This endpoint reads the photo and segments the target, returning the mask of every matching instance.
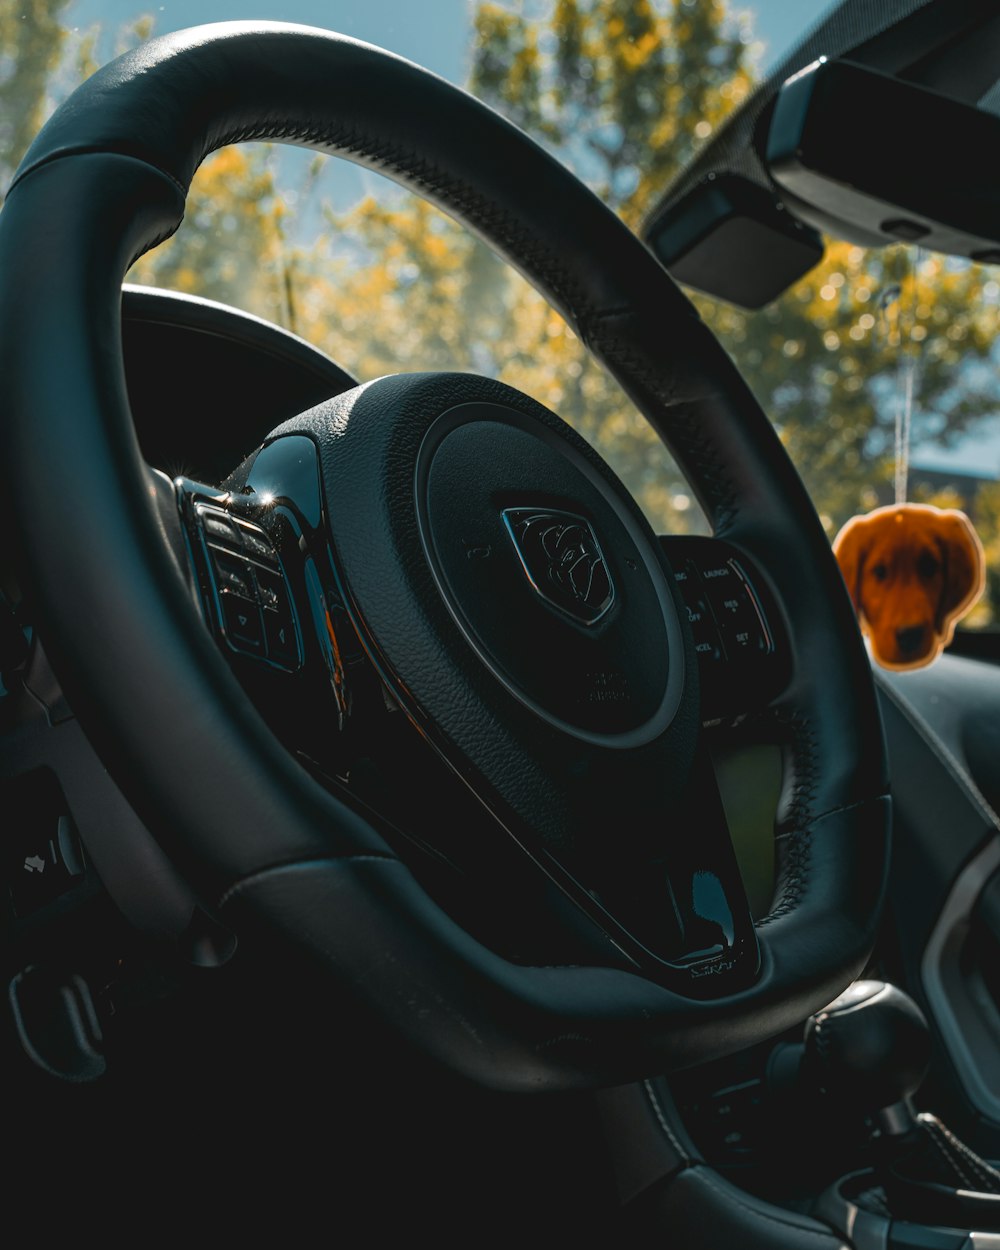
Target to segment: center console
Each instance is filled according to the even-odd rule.
[[[932,1058],[929,1031],[920,1008],[900,989],[884,981],[860,981],[807,1023],[800,1039],[790,1037],[723,1063],[601,1095],[602,1112],[613,1146],[620,1196],[633,1222],[637,1245],[670,1235],[676,1244],[692,1248],[738,1245],[742,1248],[838,1247],[868,1250],[957,1250],[961,1247],[1000,1247],[1000,1172],[932,1114],[916,1110],[914,1099]]]

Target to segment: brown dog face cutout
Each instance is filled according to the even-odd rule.
[[[979,599],[985,586],[985,559],[981,542],[967,517],[961,512],[912,503],[879,508],[867,515],[853,518],[837,534],[833,547],[863,632],[869,637],[874,658],[883,667],[894,670],[916,669],[930,664],[951,641],[957,623]]]

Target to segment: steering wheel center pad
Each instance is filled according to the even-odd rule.
[[[868,664],[826,536],[780,442],[727,357],[662,268],[619,220],[542,149],[472,97],[401,59],[348,39],[299,27],[243,23],[201,28],[153,41],[95,74],[55,116],[28,152],[0,218],[0,363],[14,400],[2,426],[9,480],[5,503],[47,645],[77,711],[134,806],[208,895],[270,918],[322,957],[426,1046],[483,1079],[528,1087],[620,1080],[733,1050],[788,1026],[832,998],[862,967],[874,938],[888,859],[889,811],[884,750]],[[526,274],[612,372],[678,457],[719,536],[743,550],[767,578],[792,640],[792,680],[769,716],[789,748],[778,840],[778,888],[773,911],[760,926],[762,970],[754,988],[709,1001],[692,1001],[622,970],[516,968],[471,941],[419,891],[373,830],[308,779],[273,739],[204,634],[165,547],[131,423],[121,358],[119,284],[130,261],[178,228],[189,178],[208,151],[240,139],[279,139],[339,154],[386,172],[459,218]],[[371,960],[410,970],[413,992],[405,1009],[372,986]],[[507,1064],[500,1074],[487,1038],[503,1019]],[[365,894],[339,909],[318,900],[349,889]],[[462,1000],[462,1022],[445,1005]],[[362,931],[345,932],[352,911]]]
[[[677,615],[679,602],[657,540],[624,490],[616,491],[585,444],[568,428],[522,416],[510,395],[506,404],[458,404],[434,422],[422,444],[417,469],[417,505],[422,541],[443,597],[476,651],[512,693],[549,723],[585,741],[623,748],[644,745],[661,736],[678,710],[684,685],[683,638]],[[687,701],[692,729],[698,703],[692,690]]]
[[[625,491],[585,443],[552,414],[508,386],[472,375],[418,374],[383,378],[348,392],[275,430],[275,435],[308,433],[320,449],[329,531],[349,606],[399,701],[476,770],[513,811],[549,845],[561,848],[662,837],[663,814],[686,781],[694,752],[698,708],[696,670],[679,625],[673,583],[654,535]],[[610,604],[593,623],[573,619],[544,594],[548,586],[559,604],[558,571],[567,551],[532,549],[508,528],[511,516],[544,516],[570,530],[569,562],[595,533],[608,574]],[[521,561],[537,561],[538,590]],[[586,525],[588,538],[572,533]],[[578,601],[566,592],[569,610]]]

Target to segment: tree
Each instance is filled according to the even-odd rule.
[[[290,325],[293,303],[286,287],[290,257],[283,230],[284,205],[275,188],[268,150],[262,144],[251,147],[226,147],[209,157],[196,173],[187,199],[184,221],[172,241],[141,258],[128,275],[130,281],[196,294],[248,309],[277,322]]]
[[[387,206],[372,199],[330,221],[332,229],[360,241],[363,254],[379,259],[373,267],[342,266],[335,274],[336,296],[331,302],[314,296],[302,330],[344,361],[357,349],[356,330],[368,328],[359,369],[363,376],[414,367],[469,368],[498,377],[528,392],[569,421],[604,453],[657,522],[677,531],[699,523],[686,484],[657,438],[563,322],[526,283],[436,211],[407,196]],[[645,0],[558,0],[544,17],[531,18],[501,5],[484,3],[477,7],[470,88],[571,163],[630,224],[636,225],[658,192],[750,86],[744,39],[720,3],[677,4],[663,17]],[[311,268],[307,257],[298,258],[299,273]]]
[[[475,16],[475,47],[469,89],[555,150],[634,229],[674,175],[750,89],[746,31],[730,18],[721,0],[675,0],[664,15],[647,0],[554,0],[543,17],[528,19],[521,12],[493,3],[480,3]]]
[[[980,628],[991,624],[995,628],[1000,618],[1000,481],[989,483],[981,488],[977,497],[977,528],[983,541],[986,560],[987,583],[983,599],[970,615],[969,623]]]
[[[746,375],[805,478],[831,535],[849,516],[883,501],[894,470],[894,424],[908,381],[917,397],[912,435],[953,439],[995,408],[1000,398],[990,361],[997,328],[997,306],[982,303],[980,270],[901,247],[871,254],[845,243],[830,243],[824,261],[781,299],[753,315],[695,294],[697,306]],[[645,422],[563,323],[524,282],[442,215],[415,198],[368,199],[346,215],[329,214],[333,266],[301,248],[290,260],[298,278],[297,328],[365,378],[402,368],[460,368],[492,374],[528,392],[568,420],[606,455],[658,525],[676,532],[703,524],[684,481]],[[484,1],[476,8],[470,88],[566,160],[632,227],[638,226],[670,181],[752,87],[747,28],[732,19],[721,0],[674,0],[661,9],[644,0],[551,0],[529,17],[523,9]],[[338,250],[336,239],[353,239],[353,252]]]
[[[754,314],[693,294],[699,309],[743,370],[807,481],[831,536],[849,516],[883,501],[894,470],[894,425],[908,384],[916,397],[912,440],[929,435],[951,441],[995,409],[1000,398],[991,359],[997,328],[997,305],[983,302],[981,270],[903,247],[868,253],[849,244],[830,242],[824,261],[781,299]],[[490,2],[477,8],[471,88],[571,164],[628,223],[636,226],[692,153],[751,89],[744,30],[732,24],[722,3],[673,2],[665,12],[632,0],[554,0],[539,18]],[[336,222],[386,262],[362,277],[340,276],[333,315],[356,303],[377,326],[364,364],[373,371],[412,367],[471,367],[496,374],[536,396],[576,426],[606,454],[659,524],[677,531],[695,520],[685,486],[629,404],[563,325],[519,279],[501,272],[483,250],[415,200],[387,211],[372,200]],[[316,334],[342,354],[351,349],[331,317],[323,317]]]
[[[948,444],[997,409],[1000,399],[993,354],[998,328],[998,304],[984,301],[982,270],[904,247],[872,252],[830,241],[824,261],[782,298],[753,315],[693,293],[697,306],[747,377],[807,482],[831,536],[849,516],[884,501],[895,470],[894,428],[909,388],[914,398],[912,442],[931,436]],[[631,225],[637,225],[693,151],[745,96],[751,84],[745,57],[746,32],[735,29],[722,4],[675,0],[665,12],[626,0],[555,0],[538,19],[492,3],[477,10],[472,89],[555,150]],[[554,408],[608,454],[631,488],[659,523],[676,531],[691,524],[688,495],[623,397],[551,317],[525,315],[533,296],[522,293],[499,341],[518,344],[510,361],[497,361],[499,373]],[[993,534],[984,492],[978,523]]]
[[[0,183],[4,194],[23,155],[45,117],[48,107],[50,81],[59,64],[67,32],[59,19],[69,0],[0,0],[0,147]]]
[[[951,441],[998,406],[1000,393],[990,359],[998,328],[997,306],[983,303],[981,271],[930,255],[913,262],[911,248],[868,253],[847,244],[830,243],[823,263],[763,312],[750,314],[695,294],[695,303],[749,380],[804,476],[831,533],[854,512],[875,506],[877,488],[893,475],[894,422],[909,374],[917,400],[912,438],[932,435]],[[675,0],[664,13],[626,0],[556,0],[545,17],[529,21],[519,13],[490,4],[479,8],[472,88],[560,153],[630,225],[637,225],[697,147],[745,96],[750,86],[743,39],[727,18],[723,4]],[[962,372],[975,385],[955,385]],[[599,421],[614,420],[605,408]]]

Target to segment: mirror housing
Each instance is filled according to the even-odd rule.
[[[991,263],[1000,263],[1000,180],[994,155],[1000,148],[1000,117],[932,90],[850,61],[820,59],[785,81],[777,95],[767,135],[766,164],[791,213],[830,235],[870,247],[903,241],[919,243],[929,249]]]

